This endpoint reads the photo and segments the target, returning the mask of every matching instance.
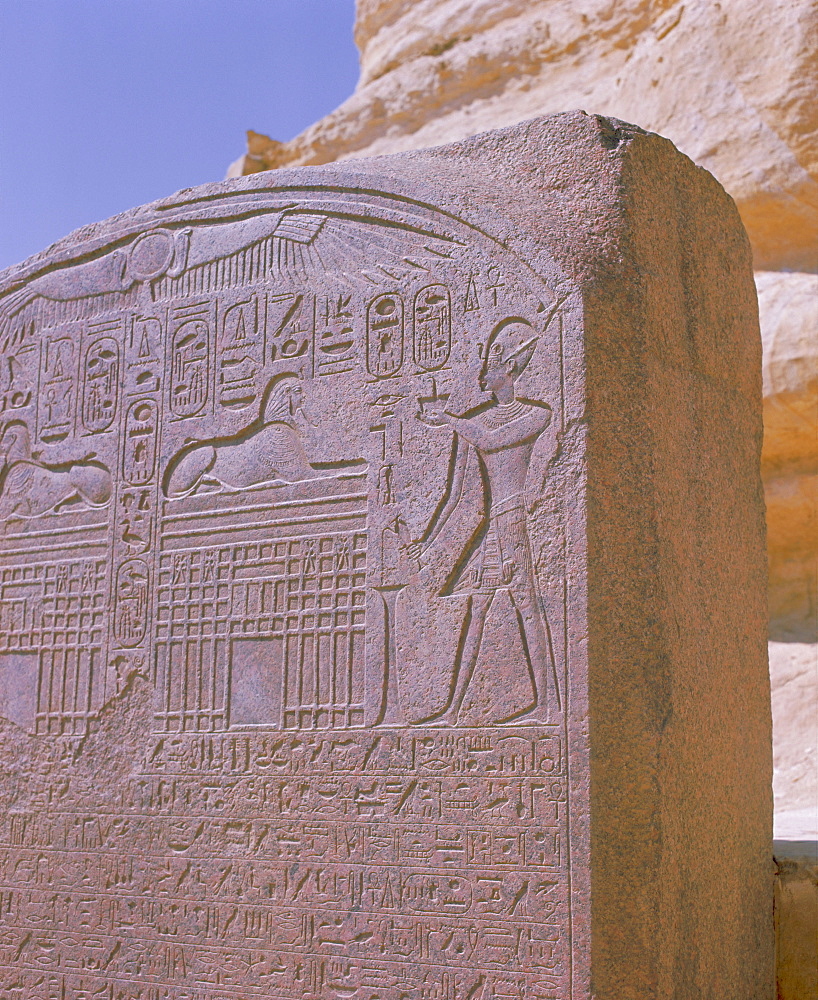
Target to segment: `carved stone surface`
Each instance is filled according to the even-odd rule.
[[[773,729],[776,758],[794,763],[778,772],[775,785],[776,827],[780,836],[818,837],[818,770],[812,765],[818,744],[818,715],[793,696],[792,667],[799,661],[809,666],[801,684],[809,702],[818,699],[818,265],[818,8],[813,0],[616,0],[416,0],[357,0],[354,35],[361,57],[361,76],[354,94],[335,110],[286,143],[250,131],[247,153],[231,167],[231,174],[419,149],[518,122],[532,115],[576,107],[635,121],[665,136],[720,180],[737,204],[753,247],[757,269],[756,275],[764,353],[764,436],[762,475],[766,486],[771,668],[774,707],[784,708]]]
[[[768,996],[771,973],[769,733],[760,447],[760,351],[748,246],[733,205],[716,183],[662,140],[618,123],[577,114],[542,120],[430,152],[272,174],[191,190],[78,233],[0,280],[0,356],[5,379],[0,418],[0,918],[0,992],[17,1000],[224,1000],[325,998],[450,1000]],[[712,864],[729,840],[734,871]]]

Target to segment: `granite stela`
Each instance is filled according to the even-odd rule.
[[[0,277],[0,995],[11,1000],[550,1000],[667,997],[767,998],[770,974],[769,721],[765,675],[763,511],[757,465],[760,437],[760,357],[749,251],[733,205],[717,184],[660,137],[578,112],[492,133],[440,150],[272,173],[188,191],[79,232]]]

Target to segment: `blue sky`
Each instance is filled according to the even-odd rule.
[[[222,178],[229,163],[243,152],[248,127],[285,141],[339,105],[354,89],[358,74],[357,52],[353,42],[354,0],[0,0],[0,269],[21,260],[78,227],[186,187]]]

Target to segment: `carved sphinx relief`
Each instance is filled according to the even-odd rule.
[[[561,343],[570,314],[567,290],[535,273],[480,231],[430,206],[386,195],[305,187],[165,203],[152,226],[119,234],[88,259],[50,268],[0,298],[0,714],[9,747],[27,746],[38,762],[30,790],[7,786],[15,805],[0,820],[0,838],[9,850],[0,888],[9,898],[10,928],[24,927],[27,908],[47,907],[70,923],[80,884],[89,922],[78,921],[72,952],[85,956],[76,969],[45,956],[51,930],[25,943],[21,931],[0,942],[0,980],[22,996],[170,998],[329,997],[446,1000],[570,996],[565,734],[566,616],[562,494],[551,470],[564,426]],[[123,726],[125,759],[111,749],[108,773],[93,781],[86,745],[101,745]],[[58,754],[71,791],[56,792]],[[63,805],[38,810],[38,796]]]

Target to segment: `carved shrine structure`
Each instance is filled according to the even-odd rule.
[[[185,192],[80,232],[0,277],[0,993],[10,1000],[550,1000],[659,996],[699,948],[699,978],[722,999],[762,997],[769,956],[762,926],[765,743],[762,508],[754,463],[760,420],[757,337],[749,254],[732,202],[663,139],[577,113],[532,123],[426,153],[266,174]],[[707,869],[731,830],[740,886]],[[703,933],[718,897],[741,915]],[[745,971],[712,978],[727,949]]]

